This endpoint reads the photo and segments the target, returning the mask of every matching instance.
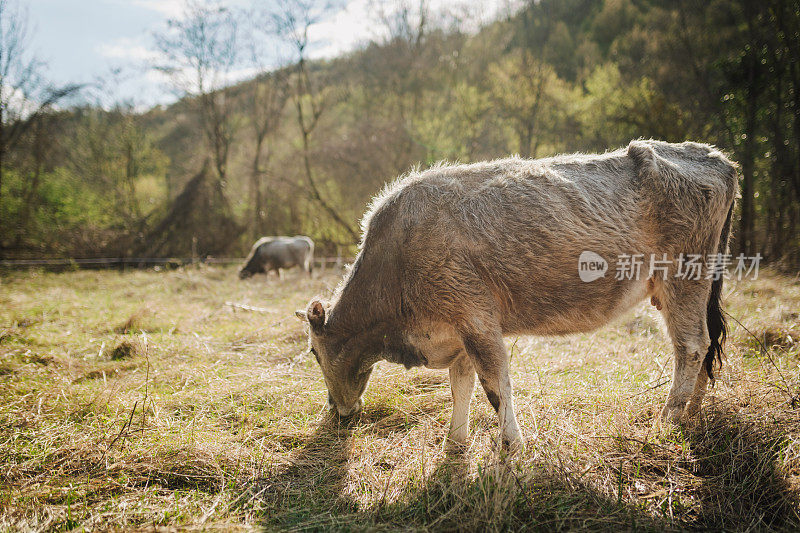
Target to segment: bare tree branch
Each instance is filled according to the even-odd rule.
[[[167,75],[178,93],[195,99],[204,134],[221,187],[226,185],[228,159],[236,128],[229,97],[229,84],[233,82],[232,76],[239,59],[238,36],[238,25],[234,13],[217,2],[205,2],[198,0],[185,0],[184,15],[181,19],[169,19],[167,30],[155,36],[158,49],[164,55],[165,63],[154,68]]]
[[[21,10],[16,2],[9,0],[0,0],[0,205],[2,205],[2,191],[3,173],[8,153],[16,147],[24,135],[41,116],[60,100],[77,92],[82,86],[77,84],[60,87],[54,87],[46,83],[41,74],[43,63],[29,53],[27,13]],[[0,255],[2,255],[2,241],[0,241]]]
[[[323,195],[315,177],[310,158],[310,140],[328,103],[325,92],[315,87],[309,72],[307,57],[309,42],[309,28],[333,10],[335,5],[329,2],[321,3],[310,0],[292,0],[282,3],[281,9],[271,15],[271,20],[277,34],[282,36],[293,48],[296,61],[295,68],[294,85],[291,97],[295,107],[297,121],[302,137],[302,149],[305,174],[309,196],[316,203],[343,229],[354,242],[358,241],[359,235],[353,227],[333,206]]]

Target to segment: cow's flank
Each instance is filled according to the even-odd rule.
[[[627,148],[599,155],[576,154],[537,160],[512,158],[467,165],[441,166],[402,177],[375,198],[362,223],[363,239],[355,262],[328,302],[313,300],[304,316],[310,321],[309,343],[319,360],[333,405],[343,416],[357,410],[374,362],[384,359],[410,366],[421,364],[433,368],[449,368],[454,402],[450,439],[458,444],[466,441],[471,393],[476,374],[498,415],[503,441],[515,449],[522,445],[513,406],[504,335],[560,335],[594,330],[647,297],[661,309],[673,344],[675,357],[673,381],[662,416],[674,420],[698,411],[725,335],[719,302],[722,280],[707,277],[708,257],[725,250],[737,184],[735,165],[712,146],[692,143],[671,144],[652,140],[631,142]],[[696,279],[680,275],[681,260],[692,253],[702,257],[706,270]],[[612,266],[626,257],[641,258],[638,272],[620,276]],[[594,261],[592,269],[580,272],[580,257]]]

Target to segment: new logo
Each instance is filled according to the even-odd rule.
[[[605,276],[605,274],[608,269],[608,264],[605,259],[596,253],[589,251],[584,251],[579,255],[578,266],[578,271],[580,279],[584,282],[591,282]]]

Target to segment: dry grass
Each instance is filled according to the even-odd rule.
[[[454,530],[606,530],[763,529],[796,530],[800,525],[800,380],[798,376],[800,283],[774,274],[727,288],[727,308],[753,335],[734,322],[727,363],[708,399],[701,427],[660,426],[653,421],[667,392],[670,364],[669,346],[653,309],[643,304],[623,320],[594,334],[555,339],[529,338],[509,339],[518,413],[528,449],[518,460],[500,462],[491,445],[497,422],[482,393],[477,393],[472,418],[473,443],[464,457],[447,457],[442,449],[451,409],[446,373],[380,365],[367,393],[363,413],[346,422],[323,412],[324,388],[317,365],[304,354],[305,337],[292,311],[339,280],[332,272],[311,281],[291,271],[283,285],[274,279],[240,282],[231,268],[165,272],[6,273],[0,280],[0,528],[15,530],[125,529]],[[229,306],[226,301],[264,308],[269,312],[252,312]]]

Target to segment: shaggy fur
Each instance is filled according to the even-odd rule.
[[[439,166],[401,178],[376,197],[362,222],[363,238],[358,257],[328,304],[313,300],[305,314],[310,324],[310,344],[320,362],[333,405],[342,416],[357,410],[374,362],[384,359],[404,364],[450,369],[454,403],[451,438],[456,443],[466,442],[469,408],[475,373],[497,412],[504,444],[514,447],[522,445],[515,415],[503,335],[559,335],[589,331],[603,325],[649,295],[660,304],[675,351],[674,380],[662,415],[675,420],[699,408],[709,374],[702,364],[711,344],[706,312],[712,309],[712,279],[687,280],[674,277],[680,254],[701,254],[704,258],[726,248],[728,231],[722,232],[737,193],[736,166],[712,146],[688,142],[675,144],[649,140],[633,142],[627,148],[600,155],[575,154],[537,160],[512,158],[467,165]],[[605,277],[583,283],[578,275],[578,258],[583,251],[595,252],[609,263]],[[617,259],[621,254],[644,254],[639,279],[615,279]],[[666,274],[649,271],[651,254],[671,261]]]

